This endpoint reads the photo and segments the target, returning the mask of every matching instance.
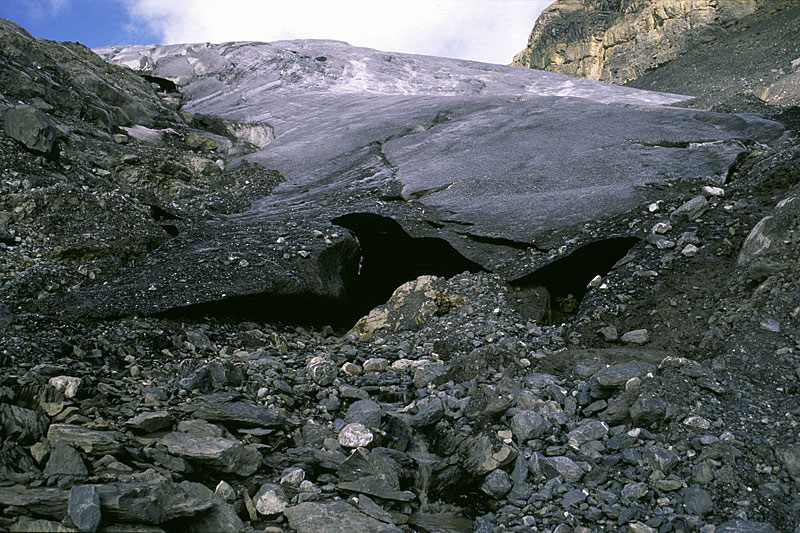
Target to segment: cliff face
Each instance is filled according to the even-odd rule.
[[[512,65],[545,70],[597,80],[621,84],[637,78],[643,73],[679,56],[694,42],[713,39],[715,35],[742,17],[752,13],[762,4],[767,3],[763,0],[557,0],[542,12],[529,38],[528,46],[515,57]]]

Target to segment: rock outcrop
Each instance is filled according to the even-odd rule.
[[[621,84],[637,78],[646,72],[676,58],[697,43],[715,38],[738,20],[771,1],[763,0],[558,0],[543,11],[536,23],[529,39],[528,46],[514,58],[513,65],[529,68],[542,69],[597,80]]]

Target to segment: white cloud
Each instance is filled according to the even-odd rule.
[[[134,23],[144,24],[153,33],[160,36],[164,44],[187,42],[221,42],[239,40],[274,41],[284,39],[310,38],[343,40],[355,45],[394,51],[454,57],[499,63],[509,63],[515,53],[523,48],[539,12],[549,4],[549,0],[237,0],[123,0]]]

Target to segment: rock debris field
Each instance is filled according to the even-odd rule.
[[[0,529],[12,531],[519,532],[587,533],[592,531],[746,533],[795,531],[800,519],[800,262],[800,152],[797,108],[772,106],[759,113],[726,114],[694,109],[684,96],[619,87],[548,73],[454,60],[378,52],[325,40],[86,49],[80,45],[35,39],[10,21],[0,20],[0,435]]]

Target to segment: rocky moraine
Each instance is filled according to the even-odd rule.
[[[678,46],[657,63],[611,85],[558,73],[356,48],[334,40],[99,48],[36,39],[8,20],[0,24],[0,531],[524,532],[587,533],[592,531],[746,533],[796,531],[800,522],[800,153],[796,77],[800,71],[800,42],[785,31],[800,9],[788,2],[749,1],[736,10],[721,0],[709,9],[726,10],[697,37],[675,21],[654,28],[631,25],[650,44],[661,27]],[[558,0],[537,25],[609,31],[648,16],[605,1],[603,29],[571,0]],[[616,72],[628,51],[616,32],[612,63],[582,55],[576,74]],[[562,46],[539,28],[526,58],[558,57]],[[674,15],[677,5],[704,22],[709,10],[652,0],[636,6]],[[779,41],[781,52],[740,53],[747,42]],[[708,85],[687,73],[693,66],[709,72]],[[756,78],[769,81],[769,91],[753,88]],[[724,82],[736,69],[738,85]]]

